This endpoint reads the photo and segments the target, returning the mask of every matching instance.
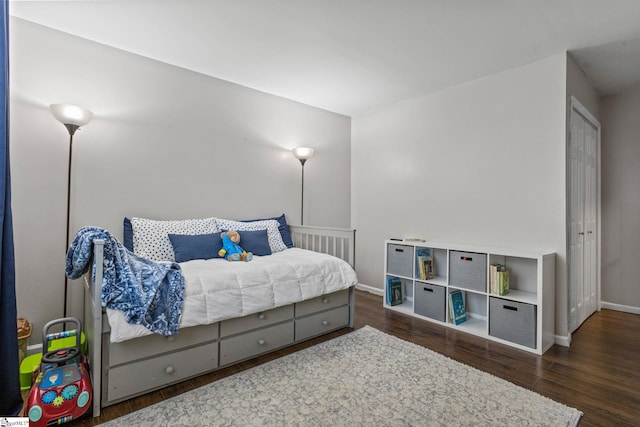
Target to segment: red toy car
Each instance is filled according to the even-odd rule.
[[[75,318],[68,317],[48,322],[43,329],[43,354],[40,366],[33,374],[34,379],[27,404],[27,412],[30,422],[30,426],[46,426],[50,424],[60,424],[79,418],[89,409],[92,398],[92,387],[89,373],[87,357],[81,353],[81,322]],[[49,346],[49,341],[76,336],[76,347],[63,348],[45,353]],[[75,323],[77,329],[48,334],[49,330],[53,325]]]

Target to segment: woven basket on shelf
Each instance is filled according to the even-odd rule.
[[[22,318],[18,318],[17,321],[18,347],[19,361],[20,364],[26,355],[28,344],[28,340],[31,335],[32,331],[32,327],[26,319]]]

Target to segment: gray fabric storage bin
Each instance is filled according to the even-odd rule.
[[[494,297],[490,297],[489,316],[489,335],[532,348],[536,349],[536,306],[530,304],[511,301]]]
[[[413,246],[400,245],[396,244],[388,244],[387,249],[387,274],[401,276],[409,278],[413,278]]]
[[[414,310],[415,313],[420,315],[444,322],[446,319],[446,289],[442,286],[416,282],[415,287]]]
[[[449,282],[450,286],[482,292],[487,292],[487,255],[482,253],[476,253],[456,251],[450,251],[450,257],[449,264],[450,268],[449,275]]]

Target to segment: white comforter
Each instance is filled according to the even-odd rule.
[[[357,278],[355,272],[347,262],[332,256],[298,248],[292,248],[262,257],[255,256],[251,262],[230,262],[223,259],[195,260],[180,264],[185,281],[185,300],[180,324],[181,328],[212,323],[226,319],[239,317],[298,302],[351,287],[357,284]],[[128,324],[120,311],[107,309],[107,315],[111,329],[110,342],[120,342],[152,333],[143,326]]]

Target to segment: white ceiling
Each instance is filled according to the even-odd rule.
[[[98,42],[191,70],[349,116],[357,116],[377,108],[567,51],[575,51],[576,59],[601,95],[611,94],[640,83],[640,0],[119,0],[33,1],[9,1],[11,15]]]

